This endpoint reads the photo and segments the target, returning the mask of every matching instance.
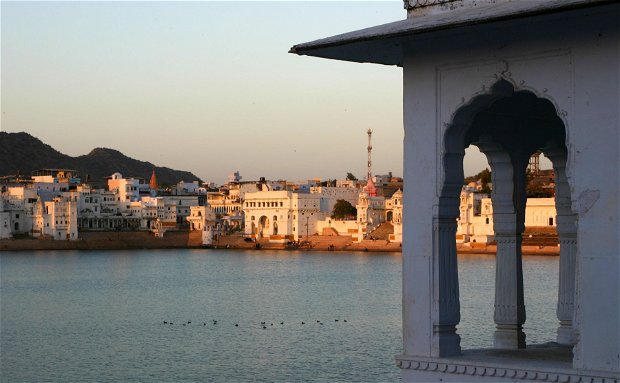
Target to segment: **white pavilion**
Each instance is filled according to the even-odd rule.
[[[403,355],[396,357],[404,381],[481,381],[620,382],[620,133],[620,2],[605,0],[406,0],[407,19],[294,46],[291,53],[341,60],[399,66],[403,69],[404,161],[404,181],[425,179],[426,183],[404,188],[403,269]],[[498,249],[496,260],[493,349],[462,350],[456,327],[461,319],[455,236],[463,174],[464,148],[476,145],[487,156],[493,175],[493,219]],[[524,300],[521,248],[525,206],[525,176],[529,157],[540,149],[551,161],[555,170],[557,226],[561,247],[557,311],[558,327],[555,342],[531,346],[523,329],[527,304]]]

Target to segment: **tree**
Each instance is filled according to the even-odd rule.
[[[345,200],[339,199],[334,206],[331,218],[336,219],[355,219],[357,213],[357,209],[349,202]]]
[[[357,177],[355,177],[352,173],[348,172],[346,178],[347,180],[356,181],[358,180]]]
[[[481,192],[489,194],[491,190],[488,184],[492,182],[492,172],[487,168],[473,176],[468,177],[464,179],[464,184],[466,185],[471,182],[475,182],[480,181],[481,187]]]
[[[487,168],[486,168],[479,173],[478,172],[477,178],[480,179],[482,184],[486,184],[491,182],[492,180],[491,175],[491,171]]]

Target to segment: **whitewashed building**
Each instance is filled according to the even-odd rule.
[[[620,2],[597,0],[510,1],[506,0],[406,0],[407,19],[294,46],[292,53],[358,62],[367,62],[400,66],[403,72],[404,140],[403,327],[403,354],[397,358],[404,381],[620,381],[620,200],[620,134]],[[497,244],[493,348],[481,350],[463,350],[457,328],[461,316],[455,239],[463,174],[464,148],[474,144],[487,156],[493,175],[493,224]],[[526,170],[530,156],[539,150],[552,162],[555,171],[557,226],[560,244],[559,290],[557,304],[558,329],[554,343],[528,348],[524,328],[526,304],[524,300],[521,249],[526,204],[525,191]],[[422,179],[426,181],[410,188],[406,183]]]
[[[389,240],[395,242],[402,242],[402,212],[403,206],[402,202],[403,194],[399,188],[391,197],[377,196],[370,196],[368,192],[364,191],[359,194],[359,198],[355,206],[357,210],[357,221],[360,226],[357,238],[359,242],[366,236],[370,234],[373,230],[383,223],[390,223],[393,227],[393,233],[389,235]]]
[[[202,245],[212,245],[217,224],[215,214],[209,206],[192,206],[190,215],[186,218],[190,225],[190,230],[195,231],[202,231]]]
[[[11,227],[11,219],[10,212],[5,210],[4,205],[4,198],[0,195],[0,239],[7,239],[12,238]]]
[[[303,193],[286,190],[275,190],[246,193],[243,208],[245,219],[244,233],[255,238],[267,238],[273,242],[296,241],[319,233],[319,222],[329,217],[338,199],[343,199],[354,203],[357,199],[358,189],[330,187],[314,187],[309,187],[310,193]]]
[[[403,212],[403,193],[399,188],[392,196],[387,202],[388,215],[387,217],[388,221],[391,221],[394,229],[393,233],[390,237],[390,241],[402,243],[403,233],[403,226],[402,222]],[[391,210],[391,216],[389,215]]]
[[[465,243],[472,242],[489,244],[495,240],[493,213],[493,206],[491,198],[487,194],[477,192],[468,187],[464,187],[460,196],[460,211],[458,220],[456,237],[457,243]],[[556,215],[555,202],[554,198],[527,198],[525,211],[524,228],[532,228],[549,227],[556,228]]]
[[[66,197],[57,197],[50,201],[46,201],[43,206],[44,210],[42,224],[43,222],[42,232],[44,236],[50,237],[56,240],[78,240],[78,216],[77,203]]]
[[[150,188],[149,184],[144,183],[140,178],[124,178],[121,173],[116,172],[108,178],[108,190],[116,194],[119,210],[126,213],[130,208],[130,202],[134,201],[138,201],[141,199],[141,195],[149,195],[151,189]]]

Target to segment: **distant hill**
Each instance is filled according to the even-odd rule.
[[[149,162],[141,161],[128,157],[116,150],[105,148],[95,148],[89,154],[76,157],[72,157],[59,152],[53,148],[27,133],[12,133],[0,132],[0,175],[14,175],[19,172],[24,176],[29,177],[35,169],[56,168],[73,169],[79,171],[83,183],[89,177],[91,183],[102,185],[106,183],[104,177],[109,176],[115,172],[120,172],[123,176],[132,177],[141,177],[149,181],[154,165]],[[191,172],[175,170],[165,167],[155,167],[157,177],[159,185],[169,185],[184,181],[188,182],[201,180]]]

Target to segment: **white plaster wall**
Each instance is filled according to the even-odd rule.
[[[575,367],[607,371],[618,371],[620,350],[619,291],[619,187],[619,61],[618,4],[612,10],[601,8],[570,14],[539,17],[540,21],[521,20],[486,26],[471,27],[467,34],[462,30],[435,33],[443,40],[426,37],[408,45],[404,68],[404,171],[405,185],[404,190],[403,283],[404,348],[407,355],[430,355],[433,317],[432,261],[433,222],[443,175],[441,160],[443,134],[455,111],[478,94],[486,93],[491,85],[503,76],[518,89],[529,90],[552,101],[566,126],[569,155],[567,170],[574,208],[579,214],[578,288],[579,300],[577,319],[580,324],[580,347],[576,348]],[[409,188],[408,180],[426,180]],[[584,13],[591,16],[575,17]]]
[[[580,328],[580,347],[576,348],[576,368],[620,371],[620,245],[619,241],[620,225],[620,161],[619,157],[620,137],[620,43],[620,5],[616,4],[615,11],[609,13],[592,23],[592,27],[577,28],[576,32],[591,38],[574,48],[574,114],[571,119],[569,165],[569,179],[573,209],[579,213],[578,232],[579,244],[577,258],[579,307],[577,311]]]
[[[528,198],[525,213],[525,227],[557,226],[556,217],[555,201],[554,198]],[[549,225],[549,219],[552,219],[552,225]]]
[[[0,239],[5,239],[12,238],[10,224],[10,213],[8,212],[0,212]]]
[[[319,234],[322,234],[324,228],[332,228],[336,230],[339,235],[347,235],[352,236],[357,234],[359,223],[355,220],[337,220],[330,218],[325,219],[317,222],[317,230]]]

